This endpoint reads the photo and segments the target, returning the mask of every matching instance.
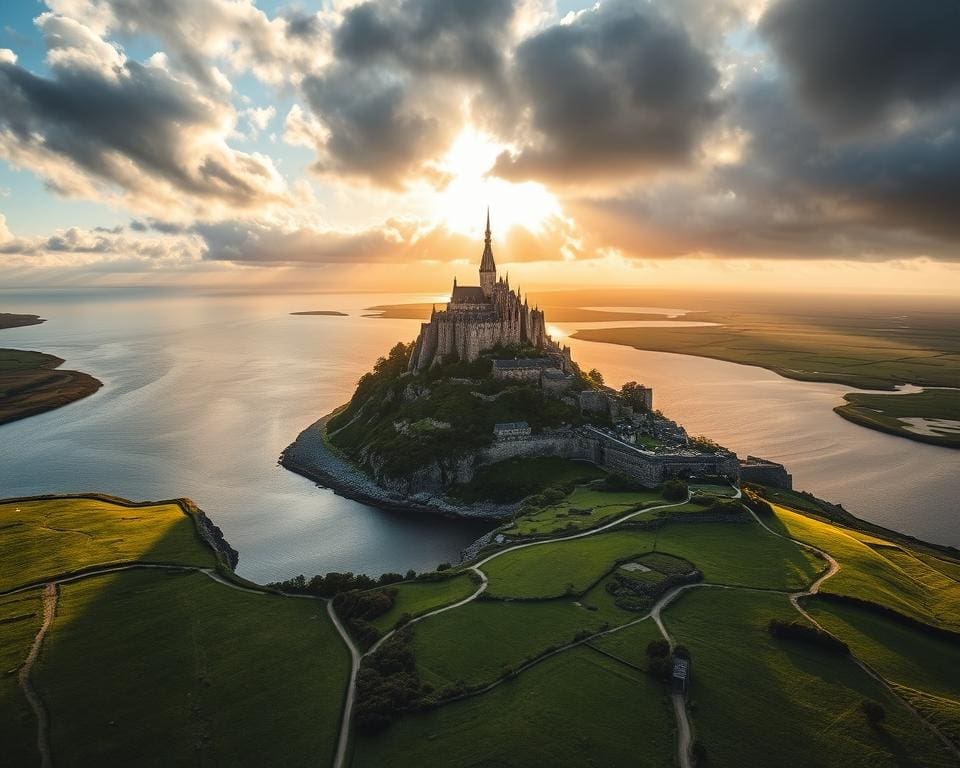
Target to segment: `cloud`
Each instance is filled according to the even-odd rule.
[[[566,207],[587,233],[590,247],[609,245],[635,256],[678,256],[696,254],[735,257],[886,260],[924,256],[951,261],[959,260],[960,225],[955,214],[960,204],[960,136],[954,127],[960,123],[960,106],[930,116],[924,124],[902,134],[864,142],[834,142],[802,108],[782,81],[754,78],[739,82],[731,101],[731,118],[746,138],[735,162],[721,163],[684,178],[661,179],[613,196],[566,201]]]
[[[860,132],[876,128],[899,108],[927,109],[960,92],[960,47],[957,36],[960,25],[960,5],[954,0],[843,0],[779,0],[763,16],[760,26],[800,96],[826,126],[840,133]]]
[[[466,261],[471,264],[479,261],[483,243],[445,228],[414,219],[389,219],[381,225],[357,231],[342,231],[294,222],[283,224],[239,220],[196,224],[190,231],[203,238],[206,259],[241,263],[274,264],[367,264]],[[576,255],[578,247],[570,223],[554,216],[540,231],[532,232],[516,226],[506,234],[503,252],[510,262],[555,260]]]
[[[299,10],[290,10],[271,18],[250,0],[148,0],[47,0],[47,4],[57,13],[87,24],[101,36],[113,31],[127,36],[146,35],[160,38],[177,68],[188,74],[199,83],[214,87],[219,79],[211,60],[224,59],[235,72],[251,71],[262,81],[276,85],[299,81],[303,74],[321,66],[326,60],[328,33],[324,14],[308,14]]]
[[[530,117],[517,152],[500,156],[494,172],[513,179],[536,178],[562,184],[583,180],[627,176],[653,169],[686,164],[691,160],[704,133],[721,111],[714,93],[719,76],[709,57],[695,46],[682,28],[664,18],[653,5],[614,1],[577,15],[570,23],[553,26],[526,40],[517,49],[511,77],[522,112]]]
[[[490,93],[503,92],[507,52],[511,46],[516,5],[510,0],[388,0],[384,2],[367,2],[349,9],[333,35],[335,62],[321,73],[305,77],[302,86],[308,105],[326,130],[317,145],[319,157],[314,169],[320,172],[361,177],[382,185],[397,187],[420,172],[426,162],[440,155],[465,122],[464,105],[480,90]]]
[[[189,81],[180,79],[156,62],[141,65],[73,19],[47,14],[37,20],[47,45],[51,77],[41,77],[9,61],[0,62],[0,157],[19,167],[27,167],[41,175],[51,188],[68,195],[113,200],[137,210],[161,212],[169,218],[178,209],[183,215],[210,214],[287,203],[287,186],[269,157],[256,153],[243,153],[229,147],[225,141],[237,120],[233,108]]]

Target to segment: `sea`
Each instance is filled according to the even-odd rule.
[[[349,399],[358,378],[397,341],[414,339],[420,321],[372,318],[369,306],[436,301],[438,297],[404,294],[231,295],[192,293],[18,293],[0,294],[0,311],[40,314],[45,324],[0,331],[0,346],[43,351],[66,359],[64,367],[88,372],[105,383],[97,394],[57,410],[0,426],[0,497],[97,491],[143,501],[189,496],[209,515],[240,554],[238,573],[260,583],[335,570],[376,575],[386,571],[427,570],[457,559],[461,550],[489,528],[490,524],[377,509],[342,497],[278,466],[278,456],[303,428]],[[654,387],[654,405],[695,435],[704,434],[743,455],[753,454],[785,463],[797,487],[839,504],[860,517],[938,543],[960,546],[960,453],[868,430],[834,415],[846,387],[790,380],[760,368],[688,356],[653,352],[568,338],[578,328],[645,324],[621,322],[552,324],[551,331],[570,345],[579,364],[601,370],[610,386],[633,380]],[[295,315],[291,312],[340,311],[344,316]],[[682,310],[671,309],[672,318],[653,323],[683,323]]]

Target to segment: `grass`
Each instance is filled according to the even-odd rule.
[[[646,648],[650,642],[662,640],[662,635],[652,618],[618,631],[590,641],[591,645],[628,663],[643,669],[647,669],[648,658],[646,654]]]
[[[794,544],[773,536],[756,524],[703,523],[694,525],[669,525],[657,530],[621,530],[569,541],[544,544],[508,553],[481,566],[490,579],[489,592],[500,597],[545,597],[580,593],[598,580],[618,562],[647,552],[658,551],[669,553],[694,563],[707,581],[772,589],[800,589],[808,584],[823,567],[822,563]]]
[[[687,593],[664,612],[665,624],[676,640],[690,648],[692,658],[691,707],[697,738],[704,746],[711,765],[775,765],[786,768],[816,764],[869,768],[913,766],[931,768],[955,764],[938,741],[918,725],[910,712],[848,657],[829,654],[816,647],[771,638],[766,628],[771,618],[792,621],[804,621],[783,595],[704,588]],[[858,707],[865,698],[881,703],[887,713],[883,727],[872,728]]]
[[[857,424],[923,442],[950,447],[960,447],[960,429],[931,429],[937,434],[920,434],[905,418],[945,419],[960,423],[960,392],[955,390],[929,389],[917,393],[889,395],[861,393],[850,393],[843,396],[847,403],[833,408],[836,413]]]
[[[4,547],[0,549],[0,592],[97,565],[130,562],[170,563],[208,567],[216,566],[215,555],[199,537],[192,519],[175,503],[128,506],[104,500],[72,497],[0,503],[0,532],[4,539]]]
[[[414,627],[414,650],[422,678],[439,690],[461,682],[476,685],[493,682],[507,669],[516,667],[553,646],[560,646],[572,642],[576,633],[582,631],[597,632],[607,625],[615,626],[637,619],[641,615],[617,608],[602,586],[598,586],[579,600],[565,599],[530,602],[479,600],[419,622]]]
[[[69,370],[62,370],[58,367],[64,362],[61,358],[37,352],[11,349],[0,349],[0,424],[12,421],[63,406],[93,393],[102,385],[100,381],[85,373]]]
[[[3,745],[3,762],[9,766],[37,764],[40,756],[36,746],[36,720],[20,688],[17,672],[26,659],[41,622],[42,610],[40,591],[36,590],[0,599],[0,739]]]
[[[514,502],[552,487],[583,483],[603,477],[606,473],[592,464],[555,457],[509,459],[480,468],[470,482],[451,488],[449,496],[468,503],[481,501]]]
[[[400,768],[441,764],[447,768],[492,768],[546,766],[586,768],[628,765],[644,768],[671,768],[673,762],[672,712],[660,685],[649,677],[585,647],[562,653],[487,693],[424,713],[409,715],[375,738],[357,738],[353,763],[354,768],[389,766]]]
[[[388,631],[394,627],[398,619],[405,614],[415,617],[434,609],[454,603],[467,597],[477,589],[477,585],[472,581],[468,574],[464,573],[441,581],[413,581],[389,585],[397,590],[397,597],[391,610],[370,622],[382,632]]]
[[[142,571],[90,578],[63,586],[57,615],[35,672],[36,685],[51,714],[53,755],[58,764],[129,765],[150,761],[166,764],[264,765],[274,763],[281,747],[286,765],[329,764],[335,747],[341,704],[349,670],[349,656],[320,601],[238,592],[197,573],[164,573]]]
[[[561,503],[544,507],[532,513],[521,515],[504,533],[520,536],[582,530],[596,526],[622,514],[647,506],[666,503],[658,491],[614,492],[605,492],[581,486],[573,490]]]
[[[960,644],[941,637],[936,637],[856,606],[831,603],[813,599],[804,606],[817,622],[846,642],[856,654],[889,681],[937,696],[952,699],[960,706]]]
[[[804,516],[779,505],[773,505],[777,518],[785,531],[794,538],[821,548],[836,558],[841,565],[840,571],[822,585],[821,592],[849,596],[883,605],[919,621],[954,630],[960,630],[960,583],[932,567],[927,560],[920,559],[904,548],[873,536],[868,536]]]

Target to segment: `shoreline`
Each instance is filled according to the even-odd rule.
[[[284,449],[277,461],[281,466],[314,482],[320,487],[328,488],[340,496],[384,510],[398,512],[422,512],[457,519],[502,522],[511,518],[518,504],[479,503],[467,505],[455,504],[446,499],[424,493],[409,497],[384,489],[351,463],[335,454],[324,440],[325,423],[340,409],[335,409],[301,431],[295,440]]]

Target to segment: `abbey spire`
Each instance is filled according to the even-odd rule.
[[[492,251],[491,240],[490,213],[488,206],[485,234],[485,243],[479,272],[480,278],[480,284],[484,294],[489,299],[492,295],[496,281],[496,267]]]

